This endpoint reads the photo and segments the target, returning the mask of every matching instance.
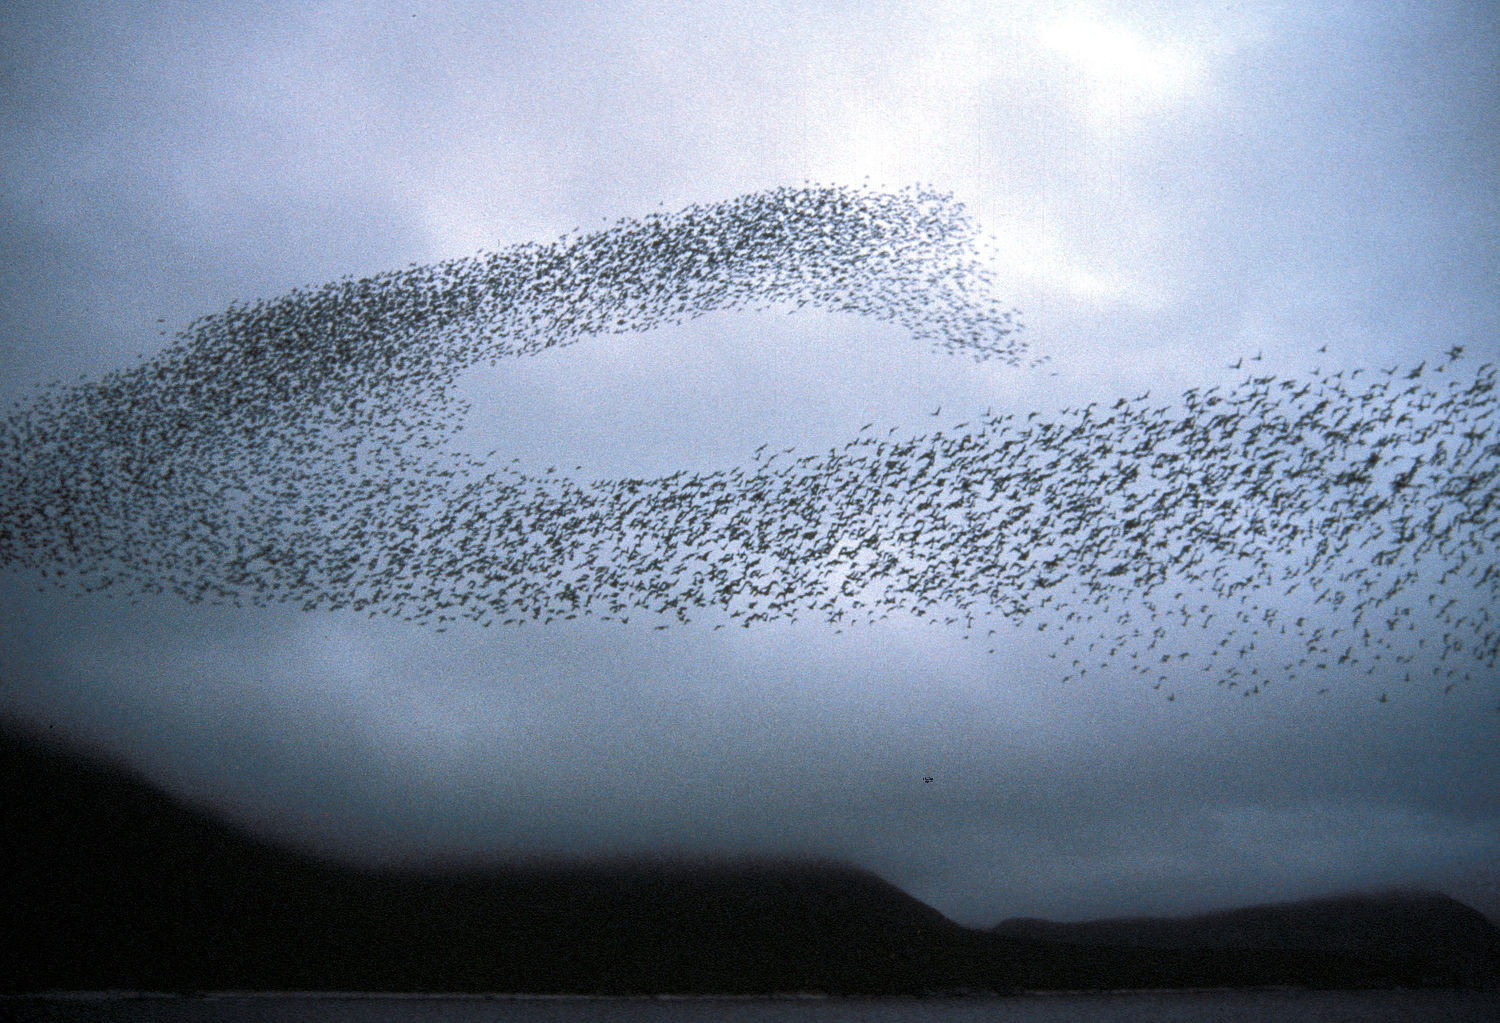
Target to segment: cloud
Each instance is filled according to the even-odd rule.
[[[1043,46],[1059,55],[1079,78],[1092,119],[1103,128],[1118,119],[1139,116],[1199,92],[1203,88],[1206,75],[1205,59],[1199,52],[1179,41],[1151,40],[1126,25],[1072,11],[1043,25],[1037,37]]]

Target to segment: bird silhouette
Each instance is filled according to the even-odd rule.
[[[843,311],[894,322],[927,346],[1019,366],[1027,348],[1016,312],[999,300],[964,208],[940,193],[813,186],[771,190],[468,258],[342,281],[231,307],[188,324],[161,353],[94,379],[53,384],[11,408],[0,425],[0,565],[34,571],[46,586],[131,597],[170,592],[190,601],[358,612],[446,630],[453,623],[558,625],[587,615],[625,624],[644,613],[658,632],[710,613],[746,627],[816,616],[839,629],[902,614],[964,632],[1024,622],[1080,652],[1062,678],[1093,679],[1107,669],[1158,683],[1210,676],[1231,691],[1264,698],[1270,672],[1258,653],[1272,635],[1291,652],[1274,674],[1290,682],[1360,669],[1388,688],[1428,673],[1449,687],[1496,676],[1500,574],[1492,551],[1500,505],[1500,422],[1493,364],[1459,373],[1462,346],[1450,347],[1444,384],[1418,366],[1373,380],[1345,371],[1260,375],[1147,403],[1151,393],[1047,413],[983,410],[955,426],[911,435],[866,424],[841,446],[810,455],[766,441],[737,465],[654,477],[589,480],[494,454],[478,459],[457,444],[468,412],[453,390],[463,371],[610,334],[642,332],[716,312],[777,304]],[[1282,613],[1292,599],[1317,603],[1325,619]]]

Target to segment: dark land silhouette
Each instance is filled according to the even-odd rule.
[[[1418,893],[1348,896],[1169,920],[1118,920],[1073,924],[1011,919],[988,931],[965,928],[864,870],[829,862],[635,862],[488,866],[465,870],[384,872],[326,862],[261,842],[195,812],[113,768],[13,734],[0,735],[0,880],[7,951],[0,955],[0,990],[12,993],[57,990],[332,990],[449,992],[922,994],[943,992],[1289,985],[1316,987],[1500,987],[1500,930],[1474,910],[1440,894]]]

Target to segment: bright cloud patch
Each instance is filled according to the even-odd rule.
[[[1205,69],[1201,57],[1183,46],[1150,39],[1126,27],[1074,13],[1042,27],[1039,37],[1045,48],[1061,56],[1081,79],[1091,111],[1098,117],[1117,117],[1143,113],[1151,108],[1183,98],[1198,89]]]

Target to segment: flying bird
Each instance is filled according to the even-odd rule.
[[[467,411],[452,391],[462,372],[611,334],[643,332],[715,312],[776,304],[848,311],[897,323],[925,346],[1018,365],[1026,349],[1016,312],[999,299],[963,207],[937,192],[812,187],[771,190],[492,253],[324,285],[226,309],[193,322],[160,354],[91,380],[57,385],[12,408],[0,425],[0,565],[33,571],[50,586],[133,596],[169,592],[191,602],[293,605],[310,613],[346,610],[444,630],[454,623],[555,626],[585,616],[626,624],[643,613],[660,632],[710,612],[746,628],[814,616],[840,629],[904,614],[968,634],[998,622],[1066,625],[1062,642],[1081,652],[1065,679],[1116,672],[1178,687],[1195,674],[1263,699],[1271,671],[1258,659],[1270,633],[1288,653],[1277,683],[1359,668],[1394,686],[1401,658],[1426,657],[1442,684],[1495,677],[1500,631],[1484,609],[1500,604],[1491,540],[1500,527],[1500,433],[1495,368],[1487,363],[1436,388],[1413,367],[1405,391],[1342,372],[1261,376],[1146,403],[1151,393],[1054,413],[985,410],[940,433],[872,435],[871,421],[844,444],[810,455],[766,441],[738,464],[647,478],[584,480],[554,466],[538,472],[502,455],[475,457],[458,446]],[[1336,624],[1282,610],[1305,593]]]

